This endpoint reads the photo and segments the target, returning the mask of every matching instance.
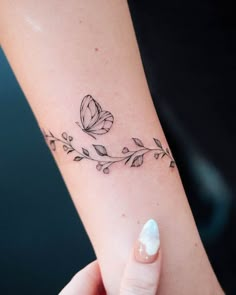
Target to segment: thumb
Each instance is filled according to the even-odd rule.
[[[154,295],[156,294],[159,282],[161,266],[161,257],[160,244],[159,231],[158,226],[155,220],[149,219],[144,225],[137,241],[127,263],[121,283],[120,295]]]
[[[91,263],[84,268],[75,275],[72,279],[63,289],[59,294],[60,295],[77,295],[81,294],[92,295],[96,294],[97,295],[101,294],[105,294],[105,290],[103,285],[99,266],[97,260]]]

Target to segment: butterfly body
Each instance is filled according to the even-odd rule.
[[[103,111],[99,103],[90,95],[86,95],[83,99],[81,103],[80,110],[80,116],[81,126],[78,121],[76,123],[85,133],[91,136],[96,139],[96,136],[106,134],[111,128],[113,124],[114,120],[114,118],[112,114],[108,111]]]

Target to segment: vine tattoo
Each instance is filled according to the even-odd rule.
[[[139,167],[143,164],[145,155],[151,152],[156,160],[166,157],[169,159],[169,167],[174,168],[176,164],[168,148],[164,148],[160,140],[153,138],[155,147],[150,148],[145,146],[139,138],[132,138],[136,148],[132,150],[125,146],[121,151],[120,156],[112,156],[107,150],[105,146],[98,144],[92,144],[93,150],[82,147],[78,149],[74,146],[74,138],[66,132],[63,132],[60,137],[55,136],[50,130],[47,134],[43,129],[44,136],[52,151],[56,151],[57,144],[61,144],[63,149],[67,155],[72,154],[73,156],[73,160],[77,162],[83,160],[88,160],[96,162],[96,169],[108,175],[112,166],[118,163],[122,163],[131,167]],[[81,102],[80,111],[80,116],[81,126],[79,122],[75,122],[85,133],[96,139],[96,136],[106,134],[111,128],[114,121],[114,117],[110,112],[102,110],[100,104],[90,95],[86,95]]]

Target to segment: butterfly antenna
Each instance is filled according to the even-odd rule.
[[[80,126],[79,122],[74,122],[82,129],[84,129]]]

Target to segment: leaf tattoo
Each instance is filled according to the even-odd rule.
[[[136,145],[140,147],[143,147],[144,146],[141,140],[137,138],[132,138]]]
[[[83,148],[82,149],[82,150],[84,154],[84,155],[89,156],[89,151],[87,149]]]
[[[103,156],[108,156],[106,148],[102,145],[93,145],[98,155]]]
[[[154,140],[156,144],[159,148],[162,148],[162,144],[161,144],[160,140],[159,140],[155,138],[154,139]]]
[[[63,151],[67,154],[72,154],[73,161],[79,162],[84,159],[92,161],[96,163],[96,169],[103,172],[105,174],[109,174],[111,166],[120,163],[132,167],[139,167],[143,165],[144,161],[144,156],[149,153],[153,153],[154,159],[163,159],[164,157],[169,159],[169,167],[173,169],[176,165],[175,161],[168,147],[164,148],[160,140],[156,138],[153,138],[155,147],[150,148],[145,146],[142,140],[138,138],[132,138],[133,144],[136,148],[132,150],[126,146],[122,148],[120,156],[111,156],[104,145],[96,144],[92,145],[93,149],[92,150],[82,147],[78,149],[73,145],[74,138],[66,132],[61,133],[61,137],[57,137],[50,131],[47,133],[43,130],[44,137],[52,151],[56,151],[56,147],[57,143],[61,143]],[[113,115],[107,111],[103,111],[98,102],[90,95],[86,95],[83,99],[80,108],[80,113],[81,127],[78,121],[77,123],[84,132],[96,139],[95,135],[101,135],[107,133],[112,127],[114,120]]]
[[[108,111],[103,111],[99,103],[90,95],[86,95],[83,99],[81,103],[80,110],[80,116],[81,126],[78,121],[76,123],[84,132],[96,139],[96,137],[94,136],[106,134],[111,128],[113,124],[114,120],[114,118],[112,114]]]
[[[164,149],[161,144],[159,140],[154,138],[154,143],[155,141],[157,147],[151,148],[146,147],[140,139],[136,138],[132,138],[135,144],[138,148],[134,150],[130,150],[127,146],[122,148],[120,156],[111,156],[107,151],[106,147],[102,145],[97,145],[93,144],[94,151],[90,151],[82,146],[80,150],[75,148],[72,143],[73,137],[69,136],[65,136],[66,132],[62,133],[61,138],[58,138],[50,132],[48,134],[44,132],[45,139],[48,141],[49,145],[53,151],[56,151],[56,143],[61,143],[63,149],[67,154],[74,153],[73,160],[78,162],[84,159],[96,162],[96,169],[99,171],[103,171],[104,174],[110,174],[110,167],[115,164],[122,162],[126,165],[128,164],[131,167],[139,167],[143,165],[144,161],[144,155],[148,153],[153,152],[154,159],[159,160],[157,159],[166,157],[170,160],[169,165],[170,168],[175,168],[176,164],[168,148]]]
[[[138,167],[142,165],[143,163],[143,155],[138,155],[140,156],[135,156],[135,158],[133,160],[131,167]]]

